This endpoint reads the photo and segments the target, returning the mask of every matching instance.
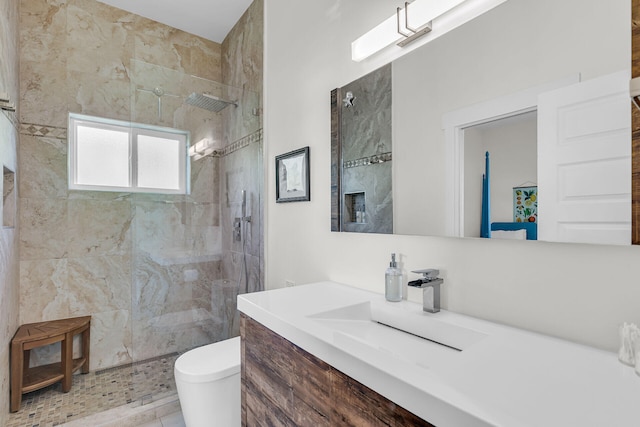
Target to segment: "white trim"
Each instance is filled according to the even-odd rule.
[[[502,97],[493,99],[444,114],[442,120],[442,126],[445,136],[445,159],[446,163],[445,180],[446,236],[464,237],[464,175],[464,152],[463,148],[464,140],[464,129],[473,126],[537,110],[538,96],[543,93],[580,82],[580,74],[576,73],[566,77]]]

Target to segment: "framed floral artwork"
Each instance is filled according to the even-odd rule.
[[[514,216],[514,222],[528,222],[537,223],[538,186],[527,186],[525,187],[513,187],[513,194]]]

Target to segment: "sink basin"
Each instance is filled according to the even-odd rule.
[[[436,319],[442,314],[430,314],[422,312],[420,305],[409,303],[376,303],[368,301],[310,315],[307,317],[333,330],[334,341],[342,347],[347,346],[351,352],[354,345],[376,349],[386,354],[410,361],[424,367],[428,367],[461,352],[488,336],[481,332]]]

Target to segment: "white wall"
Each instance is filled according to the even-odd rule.
[[[387,235],[372,235],[330,232],[330,125],[329,92],[333,89],[359,77],[381,65],[374,59],[357,64],[350,60],[350,42],[393,12],[395,6],[384,0],[318,0],[301,2],[294,0],[265,0],[265,100],[266,228],[266,285],[268,289],[283,287],[286,279],[299,284],[328,279],[383,293],[384,273],[391,251],[400,253],[400,265],[405,271],[428,267],[439,268],[444,278],[443,305],[448,309],[612,350],[617,347],[617,325],[624,321],[640,322],[640,265],[640,247],[622,247],[552,243]],[[311,147],[311,202],[276,204],[274,159],[276,155],[307,145]],[[558,7],[572,9],[602,5],[611,6],[612,2],[564,0]],[[561,53],[553,52],[533,67],[555,61]],[[556,15],[549,10],[528,16],[542,15],[553,22]],[[410,184],[418,194],[429,183],[415,182]],[[421,301],[420,291],[410,289],[409,300]],[[577,50],[589,49],[576,39],[572,46]],[[592,71],[593,75],[605,74],[607,66]],[[453,53],[451,60],[463,64],[467,63]],[[543,2],[525,2],[531,7],[539,3],[556,4],[548,0]],[[615,0],[630,9],[629,0]],[[536,34],[544,34],[542,23]],[[428,216],[428,208],[418,212]],[[498,31],[491,27],[482,31]]]

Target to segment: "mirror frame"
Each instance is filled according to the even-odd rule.
[[[640,110],[630,103],[631,107],[632,123],[632,224],[632,234],[631,239],[632,245],[636,245],[640,244]],[[631,44],[632,44],[631,66],[632,78],[640,77],[640,1],[636,0],[632,0]]]
[[[342,159],[341,154],[342,150],[341,145],[341,128],[339,103],[342,98],[342,94],[339,87],[331,91],[330,99],[331,111],[331,150],[330,148],[331,167],[331,232],[341,232],[341,169]]]

